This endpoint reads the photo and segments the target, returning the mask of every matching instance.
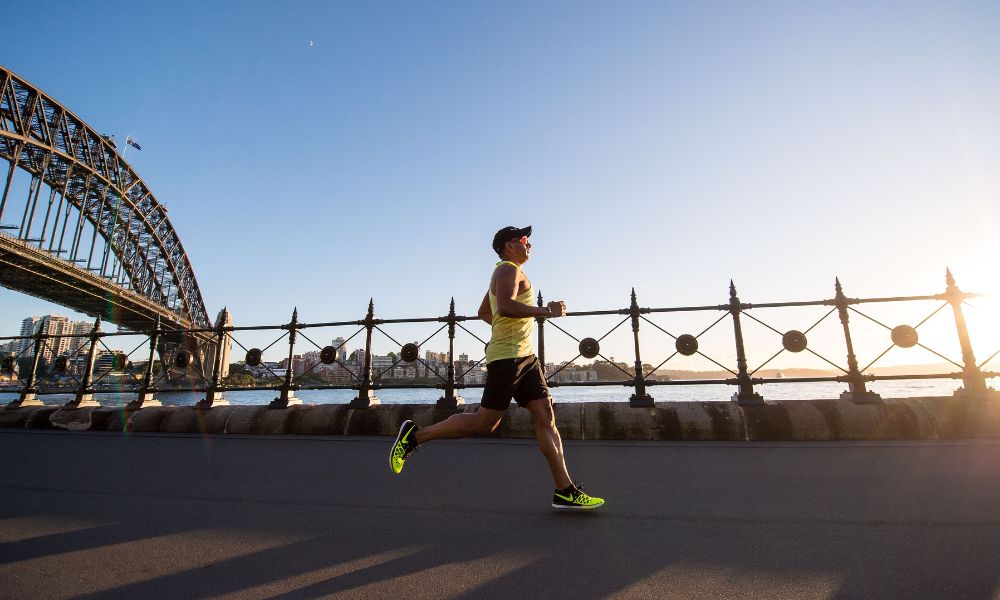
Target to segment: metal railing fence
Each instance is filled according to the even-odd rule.
[[[754,387],[763,384],[838,382],[848,385],[841,398],[861,403],[881,402],[881,398],[866,386],[872,381],[916,379],[961,379],[962,385],[955,393],[977,398],[992,392],[985,381],[1000,374],[982,368],[1000,353],[1000,348],[977,363],[963,310],[966,301],[982,295],[961,291],[948,270],[945,292],[931,295],[865,298],[847,298],[838,278],[833,298],[792,302],[746,303],[739,300],[734,282],[730,281],[728,302],[716,305],[641,308],[633,288],[628,307],[606,310],[567,312],[565,319],[599,316],[614,317],[615,325],[601,336],[577,338],[560,319],[536,318],[536,352],[541,364],[546,365],[546,337],[551,327],[576,342],[578,353],[545,376],[551,386],[632,386],[630,406],[653,407],[652,386],[726,385],[736,388],[731,400],[746,405],[765,401]],[[435,317],[391,319],[376,318],[374,301],[370,301],[363,319],[312,323],[300,322],[296,308],[288,324],[229,327],[221,321],[213,328],[167,329],[158,322],[150,332],[103,332],[99,317],[88,334],[52,335],[39,331],[31,336],[0,337],[0,342],[21,341],[19,352],[0,358],[0,370],[20,397],[7,406],[13,408],[38,403],[37,395],[74,393],[67,407],[96,406],[93,396],[108,373],[95,374],[95,361],[99,346],[110,352],[103,339],[116,336],[138,336],[144,340],[123,358],[126,383],[118,382],[116,390],[137,395],[130,407],[156,405],[155,394],[161,391],[203,392],[202,409],[225,403],[224,392],[240,390],[273,390],[279,394],[269,406],[280,409],[300,403],[294,392],[306,389],[349,389],[358,391],[350,406],[364,409],[379,403],[375,390],[431,388],[443,390],[437,406],[451,409],[464,401],[458,394],[460,389],[484,387],[482,383],[466,383],[467,376],[486,359],[458,365],[454,355],[456,334],[468,335],[486,346],[487,342],[465,325],[479,317],[457,315],[453,298],[446,315]],[[950,372],[875,375],[868,372],[892,347],[911,348],[919,346],[958,369]],[[841,372],[837,375],[808,377],[754,377],[763,368],[783,352],[807,352]],[[921,342],[918,329],[950,305],[962,360],[957,361]],[[891,327],[862,310],[868,305],[934,300],[941,304],[916,324]],[[862,318],[890,332],[890,345],[863,367],[856,358],[850,317]],[[699,356],[732,376],[716,379],[656,380],[654,373],[674,358]],[[748,320],[782,337],[780,348],[759,366],[750,370],[742,327]],[[811,307],[826,309],[818,320],[803,330],[780,330],[753,313],[757,309]],[[162,338],[169,335],[212,340],[201,344],[214,347],[212,363],[197,370],[190,350],[184,349],[166,355],[157,374],[154,367]],[[835,314],[840,322],[844,347],[844,364],[809,347],[808,334]],[[616,380],[559,382],[557,375],[579,358],[600,358],[622,375]],[[696,333],[674,334],[654,321],[654,314],[701,313],[718,314],[709,326]],[[651,328],[672,338],[675,350],[656,366],[648,369],[641,357],[640,330]],[[628,323],[632,330],[633,367],[623,366],[601,353],[601,341]],[[727,322],[731,323],[735,365],[713,357],[699,345],[702,336]],[[46,377],[39,372],[40,356],[52,350],[54,338],[87,337],[72,355],[55,357]],[[419,342],[401,343],[386,330],[391,324],[438,324],[436,331]],[[444,331],[448,341],[447,360],[437,366],[419,356],[421,348]],[[373,336],[378,332],[400,349],[389,366],[373,364]],[[390,383],[385,376],[402,363],[423,369],[430,382]],[[262,360],[265,352],[287,338],[286,372],[279,374]],[[336,346],[316,344],[313,333],[321,328],[348,328],[351,333]],[[241,332],[277,331],[278,337],[262,349],[239,342]],[[245,355],[237,370],[224,377],[225,348],[239,348]],[[319,359],[296,373],[294,361],[297,346],[317,351]],[[363,333],[365,341],[363,353],[356,361],[346,361],[341,348]],[[252,369],[265,372],[264,380],[250,385],[232,385],[233,375]],[[340,374],[336,382],[318,382],[308,376],[321,365]],[[147,347],[146,361],[139,370],[128,358]],[[51,377],[59,377],[64,384],[42,386]],[[86,351],[81,371],[71,368]],[[536,304],[544,306],[540,292]]]

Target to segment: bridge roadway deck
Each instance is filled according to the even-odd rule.
[[[140,294],[120,286],[81,267],[55,256],[31,244],[0,231],[0,285],[44,300],[58,303],[91,316],[101,315],[104,320],[109,320],[135,331],[148,331],[153,329],[157,314],[162,318],[162,325],[166,328],[194,328],[200,326],[187,319],[181,318],[171,310]]]
[[[609,501],[603,510],[579,514],[554,513],[548,506],[550,486],[543,461],[531,442],[520,440],[468,440],[430,444],[413,457],[400,477],[388,473],[385,437],[217,437],[0,431],[4,462],[0,482],[0,596],[10,598],[556,598],[1000,598],[1000,442],[800,443],[674,443],[568,442],[566,451],[575,476]]]

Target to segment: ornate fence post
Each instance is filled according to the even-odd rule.
[[[848,372],[847,377],[849,389],[840,395],[841,400],[850,400],[857,403],[877,403],[881,401],[881,397],[877,394],[867,390],[863,374],[859,371],[858,364],[854,350],[849,325],[848,307],[850,303],[844,292],[839,278],[835,278],[835,304],[843,328],[847,352]]]
[[[374,316],[374,308],[373,299],[370,299],[367,315],[362,323],[366,330],[366,342],[363,371],[358,395],[350,404],[350,408],[368,408],[380,403],[378,399],[372,392],[373,383],[372,378],[372,354],[371,350],[373,330],[377,322]]]
[[[84,407],[99,406],[99,403],[94,399],[93,378],[93,374],[99,341],[102,334],[101,329],[101,320],[99,316],[95,320],[94,326],[90,335],[90,343],[80,387],[77,391],[74,399],[66,404],[65,407],[70,408],[79,408]]]
[[[156,319],[155,325],[149,336],[150,340],[150,349],[146,366],[144,370],[143,380],[136,399],[126,406],[130,409],[139,409],[144,407],[157,406],[163,406],[155,397],[152,387],[152,381],[153,367],[157,346],[162,333],[160,316],[158,315]]]
[[[14,409],[27,406],[41,406],[44,404],[37,398],[37,390],[35,386],[38,367],[40,360],[44,334],[40,325],[34,340],[34,354],[32,358],[28,376],[22,389],[18,399],[11,402],[7,405],[7,408]]]
[[[302,401],[293,394],[300,387],[292,383],[294,372],[294,346],[296,341],[298,324],[297,311],[297,306],[293,311],[292,319],[288,326],[289,332],[289,347],[287,359],[287,368],[284,382],[280,390],[280,395],[269,404],[269,408],[276,409],[286,408],[292,405],[301,405]]]
[[[215,335],[216,335],[215,348],[213,356],[212,374],[210,382],[204,399],[196,404],[196,408],[201,409],[209,409],[215,406],[224,406],[230,404],[223,397],[221,378],[222,365],[227,333],[225,325],[225,320],[220,318],[217,323]]]
[[[634,342],[634,351],[635,355],[633,384],[635,388],[635,393],[630,396],[630,407],[654,407],[654,400],[646,391],[645,383],[640,354],[639,333],[639,317],[641,312],[637,302],[636,292],[632,287],[629,313],[631,317]]]
[[[538,352],[537,356],[543,372],[543,376],[547,378],[545,358],[544,330],[544,326],[546,318],[540,316],[535,318],[537,325],[538,348]],[[540,308],[544,306],[541,292],[539,291],[537,295],[537,306]]]
[[[465,404],[464,399],[455,394],[456,385],[454,353],[454,344],[456,321],[455,305],[454,298],[452,297],[448,314],[446,318],[448,325],[449,348],[447,372],[447,379],[444,385],[445,393],[436,403],[437,408],[455,408],[460,404]]]
[[[966,396],[987,397],[995,395],[996,391],[987,387],[985,378],[978,366],[975,358],[961,305],[965,298],[965,294],[958,288],[950,269],[946,269],[946,287],[945,298],[952,306],[963,359],[963,386],[955,391],[955,396]]]
[[[734,282],[730,280],[730,298],[729,307],[733,319],[737,358],[738,373],[736,382],[739,390],[731,397],[741,405],[753,405],[763,403],[763,398],[753,390],[751,378],[748,372],[744,343],[740,321],[740,315],[743,307],[738,297]]]

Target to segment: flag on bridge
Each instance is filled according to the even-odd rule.
[[[133,147],[137,150],[141,150],[141,146],[134,140],[130,137],[127,137],[126,142],[129,145]]]

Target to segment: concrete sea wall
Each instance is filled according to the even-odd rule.
[[[601,402],[556,404],[557,426],[565,439],[696,441],[819,441],[842,440],[911,440],[1000,438],[1000,398],[926,397],[885,400],[876,404],[859,404],[843,400],[775,401],[756,406],[742,406],[728,402],[660,402],[652,408],[631,408],[627,404]],[[266,406],[219,406],[204,410],[191,407],[151,407],[142,409],[34,407],[0,410],[0,428],[57,429],[88,431],[282,435],[394,435],[403,419],[412,419],[419,425],[429,425],[456,413],[478,410],[478,403],[451,409],[439,409],[431,405],[381,405],[366,409],[352,409],[345,405],[297,405],[286,409],[271,409]],[[531,420],[527,410],[511,408],[492,437],[511,438],[534,438]]]

